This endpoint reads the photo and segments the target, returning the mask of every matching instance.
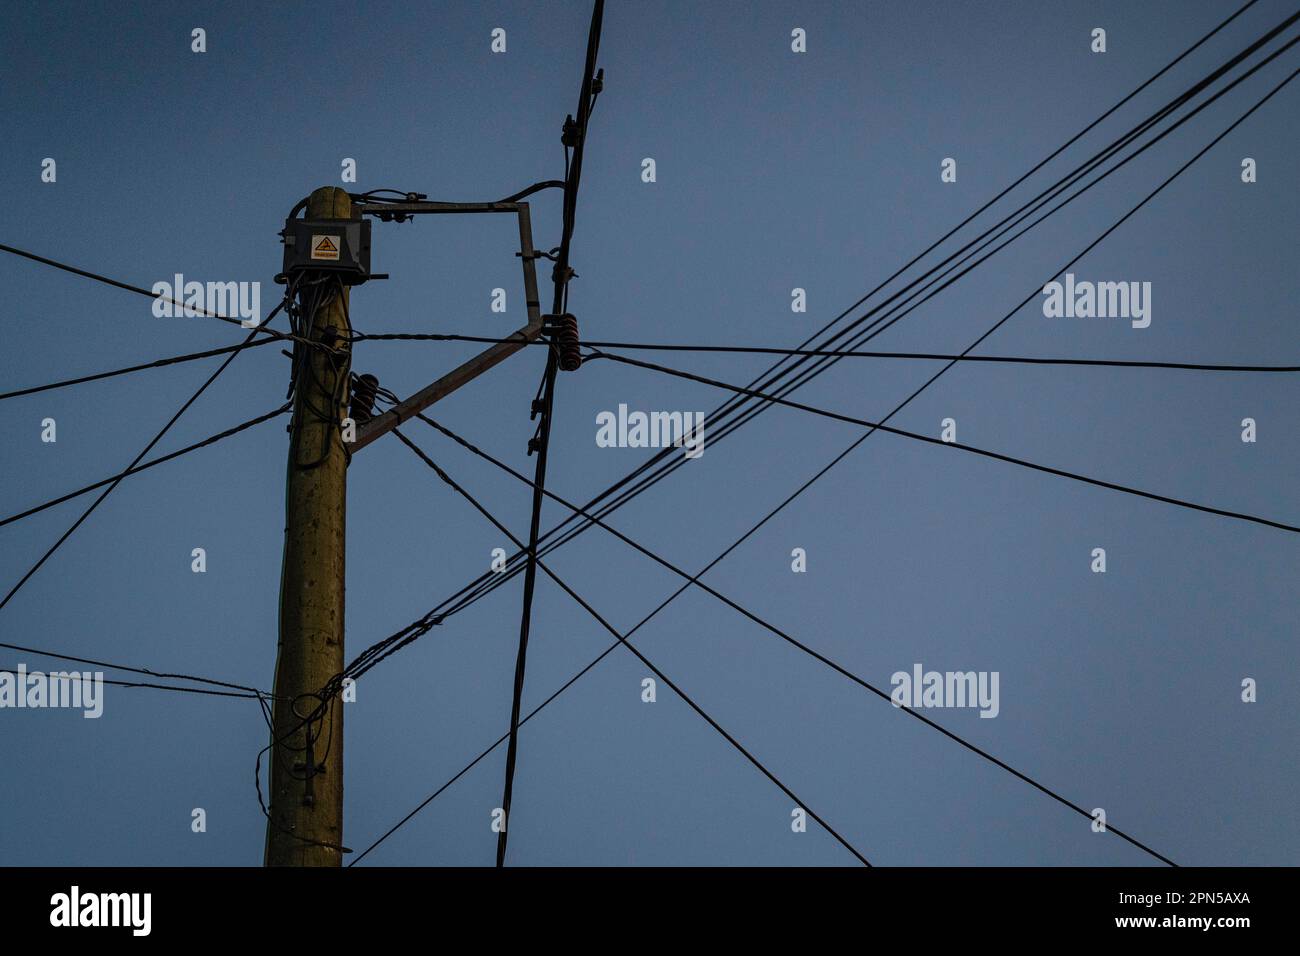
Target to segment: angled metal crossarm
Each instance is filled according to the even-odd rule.
[[[520,250],[525,286],[528,323],[504,340],[493,345],[391,408],[359,425],[350,450],[355,453],[520,350],[540,336],[544,328],[537,285],[535,262],[539,255],[533,247],[529,203],[466,203],[410,202],[405,203],[359,204],[360,214],[390,217],[396,212],[407,216],[427,213],[516,213],[519,226]]]

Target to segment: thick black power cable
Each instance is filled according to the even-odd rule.
[[[427,195],[388,188],[370,190],[364,193],[348,193],[350,199],[365,204],[389,204],[410,202],[414,199],[425,200]],[[566,185],[565,181],[553,180],[546,180],[537,182],[495,202],[499,204],[514,203],[538,192],[553,188],[564,189]],[[381,193],[392,193],[392,197],[379,195]],[[453,202],[448,200],[437,200],[436,202]],[[295,207],[295,212],[299,207]]]
[[[190,308],[204,317],[212,318],[246,328],[240,318],[226,316],[203,309],[187,306],[170,297],[159,294],[135,285],[93,272],[16,247],[0,243],[0,251],[11,254],[107,285],[184,308]],[[294,336],[265,327],[265,322],[270,320],[269,315],[264,323],[253,328],[250,338],[259,335],[265,335],[278,340],[295,340]]]
[[[504,824],[498,832],[495,865],[499,868],[504,866],[508,834],[508,826],[512,810],[513,784],[517,758],[518,728],[525,677],[527,651],[530,632],[537,563],[537,550],[543,500],[541,492],[545,481],[553,407],[554,391],[558,366],[556,352],[552,349],[548,354],[543,383],[542,411],[537,442],[536,484],[531,508],[521,616],[511,698],[511,729],[505,762],[502,807]]]
[[[1222,95],[1235,86],[1248,76],[1252,74],[1295,44],[1298,40],[1292,40],[1281,49],[1272,54],[1262,62],[1254,67],[1244,75],[1231,83],[1229,86],[1215,94],[1208,103],[1204,103],[1190,114],[1179,121],[1171,128],[1166,130],[1162,133],[1154,140],[1146,144],[1142,149],[1148,148],[1161,138],[1169,133],[1174,128],[1184,122],[1197,112],[1198,112],[1215,99]],[[1154,191],[1157,192],[1164,188],[1171,181],[1183,172],[1187,168],[1198,159],[1216,143],[1230,132],[1236,125],[1242,121],[1278,90],[1275,89],[1266,96],[1254,106],[1235,123],[1222,133],[1202,150],[1195,155],[1191,160],[1177,171],[1168,180]],[[933,376],[902,403],[891,412],[884,420],[887,421],[903,407],[928,387],[939,377],[948,371],[954,363],[950,363]],[[627,493],[620,499],[607,503],[604,509],[604,513],[607,513],[636,495],[642,489],[633,489],[633,491]],[[917,302],[901,313],[891,318],[887,324],[872,335],[872,337],[887,328],[895,322],[896,322],[913,309],[922,303]],[[977,346],[1003,323],[1000,322],[974,342],[966,351],[962,356],[968,356],[969,352]],[[582,526],[570,532],[566,537],[558,541],[552,543],[551,548],[560,546],[567,541],[572,539],[577,534],[581,532]],[[1084,191],[1094,185],[1111,172],[1113,172],[1118,166],[1114,167],[1101,177],[1089,184],[1065,201],[1067,203],[1078,196]],[[658,476],[652,476],[656,480],[672,468],[679,467],[684,461],[679,455],[675,462],[671,463],[668,469],[660,472]],[[845,453],[841,453],[834,461],[837,462],[842,459],[845,454],[872,433],[868,432],[856,441]],[[779,397],[787,394],[800,384],[797,382],[785,387],[776,393]],[[471,595],[471,598],[461,602],[461,605],[452,608],[448,613],[452,613],[476,599],[480,594],[475,595]],[[1150,194],[1145,200],[1128,213],[1130,215],[1146,201],[1150,199]],[[1126,162],[1133,158],[1137,153],[1131,155],[1122,162]],[[486,593],[490,588],[490,586],[482,589],[482,593]],[[925,297],[928,298],[940,290],[936,290]],[[1289,78],[1279,85],[1284,85],[1291,80]],[[948,284],[961,276],[959,275],[950,280]],[[1021,234],[1031,228],[1033,224],[1025,229],[1027,230],[1022,230]],[[715,435],[712,441],[716,442],[719,437]],[[1031,293],[1027,300],[1033,298],[1034,293]],[[964,271],[968,271],[975,266],[972,265]],[[1114,228],[1124,221],[1120,220]],[[1010,315],[1004,317],[1003,321],[1010,317]],[[1105,234],[1097,240],[1099,242],[1105,235]],[[1015,236],[1009,241],[1014,241]],[[758,414],[757,410],[752,414]],[[1041,217],[1038,221],[1042,222]],[[1062,208],[1057,206],[1056,209]],[[1051,215],[1050,211],[1047,215]],[[920,301],[925,301],[925,298]],[[652,480],[647,478],[647,481]],[[979,265],[978,262],[974,264]],[[806,381],[807,377],[803,380]],[[818,474],[824,473],[824,471]],[[1137,151],[1141,152],[1142,150]],[[1060,204],[1064,205],[1065,203]]]
[[[887,702],[894,703],[890,694],[848,670],[842,665],[817,651],[701,581],[665,558],[546,488],[542,493],[567,509],[582,516],[634,549],[685,580],[688,586],[695,586],[799,650]],[[1093,818],[1087,810],[984,751],[955,733],[950,732],[912,708],[894,705],[944,733],[968,749],[992,761],[1042,792],[1087,818]],[[420,414],[420,419],[467,450],[524,483],[531,484],[526,476],[434,420]],[[1108,823],[1108,829],[1143,851],[1171,865],[1172,861]]]
[[[144,471],[225,439],[285,413],[291,408],[291,403],[286,403],[280,407],[182,448],[141,464],[136,464],[118,473],[71,492],[64,494],[21,512],[0,519],[0,528],[107,485],[114,486],[124,478]],[[77,523],[78,525],[102,499],[102,495]]]
[[[553,411],[559,357],[553,347],[548,353],[542,388],[541,414],[536,441],[537,458],[528,543],[520,631],[512,692],[511,729],[506,758],[502,805],[505,821],[510,819],[518,739],[517,730],[521,708],[536,573],[538,544]],[[576,136],[571,164],[566,164],[561,241],[553,273],[554,292],[552,314],[562,314],[567,306],[567,286],[573,271],[569,268],[571,241],[575,223],[577,198],[580,181],[602,25],[604,0],[594,0],[577,109]],[[508,825],[497,832],[496,867],[504,867],[508,836]]]
[[[995,356],[930,353],[851,350],[790,349],[749,346],[702,345],[601,341],[583,340],[581,344],[591,348],[613,348],[630,350],[749,354],[767,354],[811,356],[860,357],[914,360],[953,361],[980,363],[1045,365],[1239,372],[1300,372],[1300,365],[1246,365],[1126,360],[1078,359],[1043,357]],[[519,340],[467,335],[435,333],[363,334],[359,339],[447,341],[463,341],[495,344]],[[542,340],[532,340],[524,344],[550,347],[552,343]]]
[[[117,686],[125,688],[152,689],[171,691],[203,695],[245,699],[258,699],[258,695],[254,693],[233,691],[225,691],[184,687],[146,682],[127,682],[101,677],[100,682],[106,685]],[[0,672],[18,676],[19,672],[14,668],[0,667]]]
[[[640,466],[588,502],[588,507],[596,504],[607,498],[612,494],[635,479],[639,475],[656,466],[661,466],[659,471],[640,480],[640,484],[624,491],[616,498],[606,503],[603,507],[601,513],[606,514],[621,506],[680,466],[682,462],[679,458],[664,464],[665,459],[671,454],[671,450],[664,450],[653,456]],[[504,584],[522,569],[516,560],[522,556],[516,553],[506,562],[509,569],[505,574],[491,573],[485,573],[440,604],[435,610],[440,611],[443,617],[456,613],[460,610]],[[1100,153],[1098,157],[1083,166],[1079,167],[1062,182],[1068,183],[1071,177],[1081,170],[1087,171],[1087,167],[1098,159],[1103,159],[1117,147],[1132,139],[1134,135],[1149,127],[1153,121],[1165,115],[1171,110],[1186,100],[1192,91],[1202,89],[1211,79],[1220,75],[1231,65],[1239,62],[1249,52],[1259,48],[1265,41],[1273,36],[1290,23],[1294,21],[1294,17],[1267,33],[1263,39],[1258,40],[1244,51],[1238,54],[1208,77],[1195,85],[1188,91],[1176,98],[1171,103],[1138,126],[1134,131],[1119,140],[1115,145]],[[544,535],[542,540],[549,540],[541,553],[546,554],[555,548],[562,546],[573,538],[582,533],[589,524],[580,524],[576,527],[571,527],[565,530],[573,522],[572,515],[554,527]],[[786,394],[805,383],[829,367],[837,359],[829,358],[824,360],[824,364],[814,365],[813,369],[806,371],[794,382],[787,385],[779,394]],[[712,439],[715,443],[736,428],[741,426],[770,406],[760,403],[755,407],[751,407],[740,419],[725,426],[721,435],[715,434]],[[719,416],[741,407],[746,399],[741,399],[734,403],[726,403],[709,416],[709,421],[713,421]],[[1202,43],[1230,21],[1226,21],[1186,52],[1190,52]],[[864,336],[869,339],[884,329],[880,329],[868,336],[865,332],[860,334],[855,342],[850,344],[860,344]],[[880,305],[856,321],[861,322],[880,308]],[[832,337],[831,341],[843,336],[844,330]],[[881,305],[887,304],[901,293],[897,293]],[[885,317],[881,316],[872,326],[884,321]],[[753,381],[758,382],[764,380],[762,375]],[[1169,64],[1169,67],[1182,58],[1181,56]],[[786,371],[792,371],[799,363],[796,364]],[[561,535],[557,540],[553,537],[557,533]],[[932,269],[924,275],[928,275],[936,270]],[[969,248],[972,243],[968,243],[963,249]],[[1010,217],[1003,218],[1002,223],[1006,222]],[[777,363],[774,368],[779,367],[781,363]],[[1139,91],[1135,90],[1130,97]],[[949,261],[954,257],[950,257],[945,262]],[[1040,192],[1040,197],[1046,194]],[[1030,203],[1020,209],[1025,209]],[[910,285],[915,285],[917,279]],[[908,285],[903,291],[912,286]],[[992,231],[988,230],[985,235]],[[782,375],[787,374],[782,371]],[[870,326],[867,331],[870,332]],[[1238,14],[1243,11],[1239,10]],[[961,250],[956,254],[960,254]],[[893,320],[896,321],[898,317]]]
[[[0,642],[0,648],[76,663],[80,663],[111,670],[144,675],[157,679],[183,680],[246,692],[249,696],[261,696],[273,699],[273,695],[250,686],[188,674],[164,672],[54,652],[50,650]]]
[[[42,385],[29,387],[0,394],[0,401],[18,397],[105,379],[145,370],[164,367],[184,363],[273,343],[277,340],[268,338],[259,340],[247,345],[241,344],[156,360],[151,362]]]
[[[587,602],[555,573],[538,559],[537,565],[563,590],[604,628],[635,656],[742,755],[864,865],[871,866],[866,857],[786,785],[778,777],[705,711],[683,690],[610,624]],[[518,548],[523,548],[523,543],[516,537],[482,505],[397,428],[392,431],[445,483],[464,498]]]
[[[954,441],[950,442],[891,426],[881,422],[874,422],[743,388],[703,376],[605,352],[594,352],[591,357],[608,359],[617,362],[660,372],[672,376],[765,399],[781,405],[835,420],[878,430],[934,445],[956,449],[1053,475],[1202,512],[1259,524],[1287,531],[1300,533],[1300,527],[1261,517],[1199,504],[1051,467]]]
[[[510,203],[517,202],[533,194],[546,189],[556,188],[563,189],[566,187],[566,182],[554,180],[545,180],[534,184],[528,187],[498,201],[500,203]]]

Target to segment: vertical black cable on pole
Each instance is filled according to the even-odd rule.
[[[496,867],[504,866],[508,834],[525,668],[537,564],[537,554],[557,367],[557,351],[553,346],[548,352],[541,404],[541,418],[536,446],[538,455],[535,474],[519,641],[514,679],[511,716],[502,804],[502,829],[498,832]],[[552,314],[562,315],[567,303],[567,284],[570,277],[569,254],[576,210],[576,202],[589,115],[603,13],[604,0],[595,0],[588,39],[576,121],[577,136],[564,190],[562,236],[553,274],[554,290]]]

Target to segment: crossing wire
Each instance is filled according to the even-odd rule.
[[[277,408],[204,439],[144,463],[134,465],[118,473],[15,514],[0,519],[0,528],[107,485],[114,486],[124,478],[136,474],[218,442],[283,414],[291,409],[291,403],[286,403]]]
[[[1040,464],[978,447],[912,432],[880,422],[874,422],[759,392],[696,374],[605,352],[593,352],[588,358],[603,358],[624,364],[656,371],[672,376],[768,400],[780,405],[836,420],[869,428],[943,447],[952,448],[1057,476],[1197,511],[1259,524],[1286,531],[1300,533],[1300,527],[1275,520],[1200,504]]]
[[[203,317],[212,318],[246,328],[240,318],[226,316],[197,307],[187,306],[172,298],[135,285],[84,269],[7,244],[0,244],[0,251],[123,290],[194,311]],[[265,327],[264,323],[270,320],[269,315],[265,321],[254,328],[251,336],[264,335],[278,340],[299,341],[295,336]]]
[[[273,343],[277,339],[265,338],[246,345],[240,344],[161,359],[114,370],[87,375],[42,385],[28,387],[0,394],[0,401],[14,398],[101,380],[141,371],[194,361]]]

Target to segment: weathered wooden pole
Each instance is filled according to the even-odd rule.
[[[279,639],[275,679],[274,730],[270,755],[270,803],[265,852],[267,866],[340,866],[342,859],[343,768],[343,704],[337,692],[324,702],[315,695],[344,669],[346,459],[340,426],[349,402],[348,287],[324,272],[325,281],[312,285],[298,284],[299,306],[307,336],[341,350],[334,354],[295,342],[296,391],[287,470],[286,521],[280,600]],[[311,193],[306,212],[307,219],[349,219],[352,203],[345,189],[324,186]]]

